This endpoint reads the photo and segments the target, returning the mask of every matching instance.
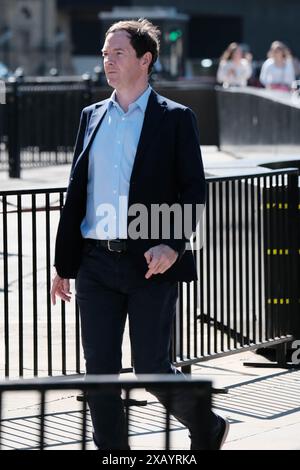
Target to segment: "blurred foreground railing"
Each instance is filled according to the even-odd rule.
[[[211,397],[211,383],[203,380],[184,380],[180,377],[171,375],[151,376],[144,375],[137,380],[121,380],[114,376],[88,376],[84,379],[54,379],[12,380],[0,382],[0,450],[27,449],[38,449],[43,450],[65,448],[75,448],[85,450],[88,442],[92,440],[92,429],[86,400],[79,402],[75,399],[76,392],[80,391],[85,397],[88,392],[107,391],[122,390],[126,399],[124,407],[126,415],[127,437],[127,442],[130,446],[133,436],[132,430],[136,423],[134,412],[128,405],[132,392],[155,385],[160,387],[167,392],[167,401],[171,407],[173,393],[181,389],[189,390],[192,396],[196,398],[198,409],[194,411],[199,417],[199,445],[203,443],[198,450],[211,449],[211,427],[210,423]],[[159,420],[159,431],[162,435],[160,447],[169,450],[172,445],[171,421],[169,407]],[[65,404],[64,413],[60,413],[59,419],[55,420],[52,401],[55,393],[56,403],[58,393],[65,398],[74,398],[72,410],[76,409],[76,419],[74,419],[75,410],[70,417],[70,404],[67,410]],[[137,423],[140,430],[144,419],[147,430],[151,429],[151,420],[148,413],[144,417],[139,413]],[[28,416],[28,409],[25,413],[25,406],[33,402],[35,405],[34,409],[38,409],[34,416]],[[9,412],[11,401],[18,404],[18,414]],[[157,429],[152,432],[158,433]]]

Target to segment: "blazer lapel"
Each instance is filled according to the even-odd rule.
[[[109,100],[108,101],[98,107],[98,106],[94,109],[88,125],[88,127],[85,145],[83,151],[84,152],[90,145],[94,137],[107,110],[108,106]]]
[[[109,100],[105,101],[102,105],[96,106],[92,113],[92,115],[89,121],[87,132],[87,133],[84,140],[84,145],[83,149],[76,162],[74,169],[78,164],[78,163],[82,158],[84,154],[88,151],[97,132],[103,119],[108,107]]]
[[[130,181],[134,179],[136,172],[141,161],[151,142],[152,142],[156,132],[165,113],[167,104],[165,100],[152,90],[148,102],[145,113],[144,121],[138,145],[135,158]]]

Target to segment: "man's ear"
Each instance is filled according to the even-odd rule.
[[[149,52],[147,52],[143,55],[142,60],[142,65],[149,66],[152,60],[152,54]]]

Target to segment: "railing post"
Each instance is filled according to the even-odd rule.
[[[18,82],[16,78],[12,78],[10,82],[12,87],[12,91],[9,95],[8,102],[9,109],[8,110],[8,147],[9,169],[9,178],[20,178],[21,174],[20,148],[19,129],[19,115]]]
[[[295,339],[300,339],[300,323],[299,312],[300,306],[299,302],[300,262],[300,222],[299,218],[300,214],[300,193],[298,185],[298,181],[299,175],[295,173],[288,175],[288,207],[289,223],[288,223],[290,243],[290,262],[289,264],[290,274],[289,278],[291,283],[290,288],[290,303],[291,301],[290,310],[290,329],[289,333],[293,335]]]

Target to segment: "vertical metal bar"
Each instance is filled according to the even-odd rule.
[[[217,243],[217,211],[216,207],[217,201],[216,191],[217,187],[217,182],[213,182],[212,203],[212,219],[213,253],[213,303],[214,309],[213,313],[214,325],[214,351],[216,354],[218,350],[217,346],[218,336],[218,281],[217,256],[218,252]]]
[[[220,342],[221,351],[224,351],[224,238],[223,233],[224,229],[223,222],[223,196],[224,198],[223,189],[223,182],[220,182],[219,185],[219,240],[220,246],[219,250],[220,254],[220,289],[219,293],[220,299],[220,321],[221,325],[220,329],[221,337],[221,344]]]
[[[194,358],[198,357],[198,342],[197,344],[198,336],[198,296],[197,281],[193,281],[192,286],[193,284],[193,327],[194,325],[193,334],[193,354]],[[202,282],[202,281],[203,280],[199,281]]]
[[[7,208],[7,197],[3,195],[2,199],[3,217],[3,269],[4,305],[4,333],[5,355],[5,376],[8,377],[10,372],[10,359],[9,355],[10,345],[9,322],[9,303],[8,294],[9,290],[8,275],[8,231]]]
[[[213,432],[212,425],[211,398],[211,383],[207,382],[203,382],[199,388],[198,384],[193,383],[189,382],[191,383],[186,384],[191,395],[196,405],[194,413],[195,416],[201,416],[201,420],[198,420],[197,427],[197,434],[196,441],[198,441],[194,443],[193,449],[198,451],[203,450],[213,450],[212,441]]]
[[[43,103],[41,103],[40,98],[40,92],[36,89],[30,94],[34,104],[35,114],[34,126],[35,125],[34,133],[36,137],[35,148],[37,151],[37,156],[35,150],[34,155],[34,163],[39,164],[43,163],[41,156],[41,149],[42,145],[41,143],[43,139],[43,131],[45,120],[42,115],[42,109],[44,113],[45,108]]]
[[[66,362],[66,313],[65,302],[61,302],[61,345],[62,365],[62,374],[66,375],[66,369],[67,371]]]
[[[48,191],[45,195],[45,202],[46,236],[45,235],[46,243],[46,279],[47,293],[46,291],[47,299],[47,342],[48,364],[48,373],[51,377],[53,364],[52,363],[52,330],[51,307],[51,300],[50,296],[51,282],[51,275],[50,268],[51,270],[50,243],[50,213],[49,194]]]
[[[207,343],[206,354],[211,355],[211,331],[210,327],[211,315],[211,266],[210,262],[211,244],[211,229],[210,225],[211,215],[210,204],[212,192],[213,183],[208,184],[208,191],[206,205],[206,292],[206,307],[207,313],[206,317],[207,327]]]
[[[83,390],[82,397],[83,397],[82,402],[82,441],[81,450],[86,450],[87,432],[87,397],[86,390]]]
[[[166,423],[165,442],[165,450],[170,450],[170,411],[171,397],[171,393],[173,393],[173,387],[177,386],[175,384],[171,384],[172,386],[167,388],[167,394],[165,411],[166,413]],[[166,388],[167,383],[165,383],[161,385],[164,386],[162,387]]]
[[[187,352],[186,350],[187,358],[190,359],[191,357],[191,351],[190,353],[191,347],[191,304],[190,306],[191,301],[190,288],[191,288],[190,283],[186,283],[186,294],[187,292],[186,298],[187,308],[186,323],[187,321],[186,328],[186,344]]]
[[[20,115],[19,110],[19,92],[18,83],[15,78],[11,83],[12,87],[11,100],[10,106],[8,107],[9,111],[8,130],[8,143],[9,173],[9,177],[14,178],[20,178],[21,170],[20,144],[19,125],[19,119]]]
[[[198,274],[198,281],[195,281],[194,284],[195,293],[194,294],[199,306],[197,318],[197,327],[195,332],[197,339],[195,337],[195,357],[203,357],[204,353],[204,281],[204,276],[203,255],[205,248],[205,237],[206,215],[206,210],[203,215],[203,226],[199,225],[199,232],[197,235],[197,249],[196,253]]]
[[[129,387],[126,387],[125,392],[125,401],[126,405],[125,408],[125,422],[126,436],[126,440],[125,444],[129,447],[129,435],[130,417],[130,409],[129,405],[130,401],[130,393],[131,391]]]
[[[278,300],[278,294],[276,278],[278,275],[278,273],[274,272],[274,250],[277,249],[274,231],[276,227],[274,222],[275,218],[276,203],[275,190],[273,187],[273,176],[269,176],[270,192],[270,224],[269,228],[270,236],[270,247],[271,251],[270,264],[270,290],[272,302],[271,314],[269,318],[269,323],[270,329],[269,338],[276,338],[274,327],[274,319],[277,314],[277,304],[275,304],[275,299]]]
[[[66,342],[66,315],[65,302],[61,302],[61,336],[62,346],[61,344],[62,350],[61,349],[62,358],[62,372],[65,376],[66,374],[67,369]],[[60,213],[63,206],[64,200],[64,196],[63,192],[59,192],[59,201]],[[78,350],[78,356],[79,354],[79,348]],[[77,355],[77,350],[76,349],[76,353]],[[77,356],[76,357],[76,362],[77,360]],[[78,328],[79,330],[79,326],[78,324]]]
[[[172,362],[176,362],[177,350],[176,341],[177,343],[177,328],[178,308],[178,300],[176,303],[176,311],[172,324],[171,338],[170,355],[170,361]]]
[[[32,97],[33,91],[27,90],[25,89],[20,97],[21,107],[21,112],[22,118],[20,121],[20,129],[19,133],[20,137],[20,147],[23,148],[22,155],[22,163],[25,168],[29,166],[33,166],[34,157],[33,136],[32,128],[34,117],[36,111],[32,103]],[[31,111],[34,110],[34,112]]]
[[[204,319],[204,269],[204,246],[200,251],[199,255],[200,275],[200,313],[199,311],[200,319],[200,356],[203,357],[204,355],[204,330],[205,326]],[[206,220],[206,226],[207,224],[207,218]],[[206,245],[208,245],[207,244],[207,240],[206,241]],[[206,246],[206,251],[208,247]]]
[[[271,229],[270,214],[272,205],[271,194],[271,186],[270,177],[264,177],[264,193],[265,197],[264,202],[264,235],[265,241],[264,248],[265,270],[265,288],[266,300],[265,298],[266,305],[265,328],[265,335],[264,340],[268,341],[271,337],[270,332],[271,325],[270,324],[270,318],[272,314],[272,306],[273,298],[271,290],[271,276],[272,276],[270,264],[270,259],[272,251],[272,247],[271,243],[270,234]],[[270,254],[268,256],[268,249]]]
[[[76,372],[79,373],[81,372],[80,357],[80,324],[79,317],[80,317],[78,304],[76,301],[75,306],[75,352],[76,368]]]
[[[65,117],[60,124],[63,130],[64,135],[69,146],[72,139],[73,141],[73,136],[71,137],[73,131],[72,127],[74,126],[74,114],[77,114],[74,109],[78,110],[77,98],[78,94],[78,90],[73,90],[72,96],[67,93],[64,96],[63,106],[64,108],[62,116],[66,116]],[[65,152],[69,151],[67,145],[65,148]],[[67,154],[65,154],[65,161],[67,164]],[[79,120],[79,115],[75,117]]]
[[[257,341],[256,336],[257,314],[256,309],[257,309],[256,286],[257,259],[256,253],[256,249],[257,237],[256,227],[255,208],[255,181],[256,183],[256,189],[258,193],[259,189],[257,178],[251,178],[251,197],[250,201],[251,223],[251,253],[252,275],[251,283],[252,289],[252,316],[251,314],[252,322],[252,336],[251,340],[255,345]]]
[[[38,314],[37,291],[37,235],[36,212],[36,194],[33,193],[31,197],[32,211],[32,285],[33,307],[33,356],[34,372],[34,376],[38,376]]]
[[[183,285],[180,281],[179,286],[179,298],[178,296],[179,304],[179,330],[178,334],[179,338],[178,337],[179,343],[179,352],[180,358],[182,361],[184,356],[183,345],[183,327],[184,329],[183,320]]]
[[[281,309],[280,318],[280,336],[283,336],[287,334],[287,322],[290,315],[291,294],[290,289],[290,279],[289,260],[291,253],[289,249],[289,245],[288,240],[286,237],[286,213],[288,212],[286,208],[286,200],[288,189],[286,188],[284,183],[285,175],[281,174],[279,177],[280,199],[280,204],[278,209],[279,217],[278,229],[280,234],[280,240],[282,253],[281,258],[281,273],[287,273],[282,278],[283,304]]]
[[[54,143],[55,161],[56,163],[60,163],[60,160],[58,158],[58,149],[60,149],[62,142],[61,144],[59,132],[60,131],[59,126],[60,123],[57,120],[55,124],[52,128],[53,136],[50,137],[50,141]],[[63,85],[63,88],[57,89],[55,93],[55,103],[52,103],[52,107],[54,104],[54,114],[56,109],[60,109],[63,102],[65,102],[66,91],[65,90],[65,85]],[[72,91],[72,95],[74,96],[74,91]],[[63,112],[60,116],[64,116]],[[62,118],[61,121],[63,120]]]
[[[23,352],[23,260],[22,235],[22,196],[18,193],[17,200],[17,220],[18,242],[18,292],[19,326],[19,374],[21,378],[23,375],[23,363],[24,357]]]
[[[289,315],[289,307],[287,302],[290,302],[289,287],[289,283],[287,282],[289,275],[288,264],[289,248],[285,238],[285,199],[286,191],[284,187],[284,175],[282,174],[277,176],[277,182],[278,186],[277,190],[278,194],[277,224],[278,235],[280,247],[279,264],[279,270],[281,281],[281,296],[279,309],[278,328],[278,334],[280,337],[286,334],[286,322]]]
[[[46,396],[45,390],[41,390],[40,392],[41,402],[40,429],[40,438],[39,449],[42,450],[44,449],[45,445],[45,394]]]
[[[197,341],[198,339],[198,285],[198,281],[192,281],[193,309],[193,358],[197,357],[198,347]],[[197,242],[198,233],[193,234],[194,239],[193,250],[193,254],[194,260],[198,275],[199,275],[199,261],[198,263],[199,255],[200,248]],[[198,228],[201,232],[202,227]]]
[[[299,231],[300,225],[299,219],[300,213],[299,191],[298,182],[299,174],[290,174],[288,177],[288,230],[288,237],[290,248],[289,247],[291,253],[289,257],[290,279],[290,285],[291,299],[289,311],[289,323],[287,326],[289,333],[294,335],[298,340],[300,327],[299,326],[299,262],[300,252],[299,243],[300,235]]]
[[[239,219],[238,225],[239,229],[238,240],[239,253],[238,257],[239,261],[238,267],[239,281],[239,323],[240,346],[244,346],[244,316],[243,305],[244,307],[243,290],[244,286],[243,282],[244,278],[243,267],[243,256],[244,248],[243,244],[244,240],[243,234],[244,230],[243,223],[243,206],[244,204],[242,192],[242,182],[240,179],[238,182],[238,221]],[[244,181],[243,183],[244,187],[245,185]]]
[[[249,293],[250,287],[249,259],[251,247],[249,241],[249,183],[251,183],[251,178],[245,178],[244,186],[245,190],[245,209],[244,213],[245,219],[245,226],[244,230],[245,234],[245,248],[244,252],[245,256],[245,306],[246,326],[245,324],[246,330],[245,334],[246,336],[246,344],[250,345],[250,297]]]
[[[275,204],[273,218],[274,220],[273,225],[274,229],[272,231],[274,235],[277,254],[274,258],[274,263],[277,280],[277,284],[278,300],[276,307],[276,312],[274,318],[274,337],[280,337],[281,333],[280,332],[281,329],[280,322],[281,313],[284,309],[282,304],[281,304],[283,296],[282,281],[282,276],[281,263],[282,257],[281,252],[282,248],[281,243],[282,241],[280,235],[280,214],[279,205],[280,201],[279,186],[279,177],[277,173],[274,179],[275,181],[274,194]]]
[[[300,252],[297,251],[297,244],[293,242],[293,237],[298,240],[299,232],[297,232],[296,224],[297,218],[299,219],[298,210],[299,196],[297,184],[294,192],[294,196],[296,200],[292,209],[291,216],[294,214],[295,220],[295,229],[293,229],[294,234],[290,233],[289,220],[290,211],[289,204],[289,196],[291,180],[287,175],[283,174],[281,178],[282,200],[282,215],[281,219],[282,221],[281,226],[282,230],[281,234],[284,253],[283,258],[283,266],[282,271],[287,274],[284,277],[284,292],[286,293],[285,300],[285,313],[284,318],[282,318],[283,329],[282,334],[285,335],[289,334],[290,319],[292,318],[294,305],[298,305],[298,300],[295,294],[298,290],[299,282],[297,271],[293,273],[293,262],[297,263],[296,259],[299,259]],[[296,284],[296,292],[293,294],[293,285]],[[297,180],[297,174],[296,176],[296,182]]]
[[[265,198],[264,200],[265,188],[265,178],[257,177],[257,229],[257,245],[258,273],[258,334],[258,341],[261,343],[263,340],[263,308],[265,304],[265,300],[263,298],[263,286],[264,278],[262,258],[263,257],[262,248],[262,243],[265,247],[264,237],[262,218],[265,212],[264,210]]]
[[[230,243],[233,232],[230,225],[230,186],[232,186],[232,182],[226,181],[225,186],[225,198],[226,220],[226,293],[227,303],[226,307],[227,313],[226,319],[227,325],[227,349],[230,350],[231,348],[231,302],[233,287],[231,284],[231,275],[232,269],[231,262],[230,249],[231,243]]]
[[[46,115],[50,121],[52,114],[52,101],[53,99],[52,94],[48,87],[43,89],[42,89],[40,94],[40,98],[44,103],[46,111]],[[50,135],[50,128],[54,127],[53,126],[45,125],[47,126],[43,126],[43,143],[46,149],[45,151],[46,155],[46,162],[49,164],[51,161],[51,156]]]
[[[233,285],[233,328],[233,332],[234,348],[237,348],[237,291],[238,293],[237,284],[237,259],[236,250],[237,252],[236,237],[237,224],[236,217],[236,185],[237,183],[234,179],[232,182],[232,224],[232,253]]]

